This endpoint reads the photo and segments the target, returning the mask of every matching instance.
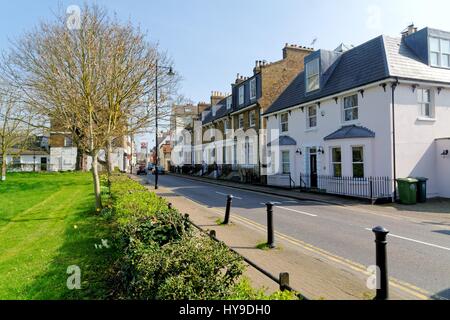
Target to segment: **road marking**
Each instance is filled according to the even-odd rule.
[[[300,202],[294,201],[284,201],[284,203],[298,204]]]
[[[396,235],[394,234],[388,234],[388,236],[405,240],[429,246],[441,249],[448,251],[450,251],[450,248],[445,247],[429,243],[413,239]],[[372,231],[372,229],[368,228],[367,228],[364,230]]]
[[[227,196],[230,194],[227,194],[219,192],[216,191],[217,194],[225,196]],[[243,200],[242,198],[235,196],[233,196],[234,199]]]
[[[285,210],[294,212],[305,215],[312,217],[318,217],[317,215],[306,212],[293,209],[284,207],[282,206],[277,205],[282,203],[276,202],[271,202],[276,205],[276,208],[279,208]],[[261,203],[262,205],[266,205],[265,203]]]
[[[297,239],[275,231],[275,236],[292,244],[303,248],[309,251],[322,256],[330,260],[345,266],[355,271],[360,272],[365,275],[369,276],[371,274],[367,271],[367,267],[358,263],[333,254],[329,252]],[[390,277],[389,276],[391,286],[395,287],[414,296],[419,299],[424,300],[429,300],[431,295],[429,292],[423,289],[406,282]],[[234,219],[246,225],[254,228],[259,231],[266,232],[266,227],[260,224],[241,216],[234,216]],[[447,300],[443,297],[437,296],[437,298]]]
[[[367,271],[367,267],[361,264],[355,262],[330,253],[324,250],[302,241],[275,231],[275,235],[279,238],[312,252],[323,256],[328,259],[336,262],[356,271],[358,271],[365,275],[371,275]],[[391,286],[395,287],[414,296],[419,299],[428,300],[431,294],[427,291],[423,289],[397,279],[390,277],[390,282]],[[232,216],[238,221],[259,231],[266,232],[266,227],[253,221],[236,214]],[[180,194],[173,190],[171,191],[184,197],[189,201],[206,208],[205,205],[190,197]],[[216,214],[222,216],[223,213],[214,210]],[[449,300],[438,296],[436,297],[445,300]]]

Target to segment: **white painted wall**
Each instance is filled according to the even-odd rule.
[[[66,148],[58,147],[60,148],[52,147],[50,149],[50,166],[49,171],[57,172],[60,171],[72,171],[76,170],[76,166],[77,148]]]
[[[384,91],[382,87],[376,86],[365,90],[363,98],[358,92],[359,112],[359,120],[347,123],[343,121],[342,110],[342,97],[336,102],[333,98],[323,102],[318,110],[317,127],[313,129],[307,129],[307,108],[302,112],[300,108],[293,110],[289,117],[289,131],[279,135],[287,135],[297,141],[297,148],[301,148],[302,156],[294,152],[293,156],[292,175],[296,184],[300,184],[300,173],[309,173],[309,158],[308,149],[314,147],[324,149],[324,154],[318,153],[318,175],[331,175],[331,147],[342,147],[343,175],[352,176],[351,146],[364,146],[364,160],[366,176],[391,176],[392,169],[390,160],[392,156],[391,147],[390,103],[392,98],[389,90]],[[344,140],[324,141],[325,137],[339,129],[343,126],[352,124],[365,127],[375,132],[377,136],[373,139],[364,139]],[[278,129],[280,117],[271,116],[268,121],[268,141],[272,141],[271,129]]]
[[[331,147],[342,147],[343,176],[352,176],[352,167],[351,150],[352,146],[364,146],[365,176],[388,177],[393,178],[391,89],[388,85],[385,92],[382,87],[375,86],[365,90],[363,98],[359,93],[359,120],[353,123],[343,123],[342,114],[342,96],[337,103],[332,99],[322,102],[319,110],[318,125],[316,129],[308,130],[306,124],[306,107],[304,113],[299,109],[294,109],[289,117],[289,132],[280,134],[289,136],[295,139],[302,151],[302,155],[296,155],[292,172],[298,184],[298,172],[309,173],[308,147],[324,147],[325,154],[318,154],[318,174],[331,175]],[[438,94],[437,88],[432,88],[433,101],[435,116],[434,120],[424,120],[421,116],[420,109],[417,99],[417,94],[409,84],[401,84],[396,88],[395,97],[396,151],[397,177],[428,177],[428,197],[445,196],[450,198],[450,184],[441,178],[448,169],[446,161],[440,156],[447,140],[439,140],[435,143],[435,139],[450,137],[450,89],[444,89]],[[372,139],[362,139],[323,141],[325,137],[343,126],[353,124],[366,127],[376,133],[376,137]],[[268,121],[269,142],[271,141],[270,130],[279,128],[280,117],[271,116]],[[277,180],[272,177],[269,182]]]
[[[48,163],[50,158],[49,156],[41,155],[37,155],[36,154],[35,159],[33,155],[21,155],[20,158],[21,166],[22,164],[21,169],[17,169],[17,171],[26,172],[41,171],[41,158],[46,158]],[[13,163],[13,156],[9,155],[7,155],[6,160],[7,165],[9,165]],[[14,170],[16,169],[11,169]]]
[[[124,171],[128,170],[129,163],[128,159],[124,165],[124,157],[125,149],[123,148],[114,148],[113,151],[111,155],[111,162],[113,166],[113,168],[119,168],[120,171]],[[90,170],[92,166],[92,157],[88,156],[87,159],[87,169]],[[100,150],[99,155],[99,160],[104,161],[105,161],[105,152],[104,150]]]
[[[435,152],[436,160],[436,171],[438,172],[437,177],[437,187],[440,191],[439,195],[442,197],[450,198],[450,155],[442,156],[444,150],[450,150],[450,138],[445,139],[441,139],[436,141],[436,148]]]
[[[428,184],[428,196],[433,197],[450,193],[450,189],[442,189],[438,179],[442,174],[435,165],[438,161],[437,154],[440,150],[437,150],[435,140],[441,138],[450,137],[450,90],[442,90],[439,95],[436,88],[432,93],[435,103],[435,121],[425,121],[420,119],[420,109],[417,103],[417,94],[410,85],[400,85],[396,91],[396,112],[397,162],[397,177],[425,177],[429,179]]]

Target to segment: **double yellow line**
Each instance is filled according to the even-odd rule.
[[[367,267],[363,265],[336,255],[302,241],[276,231],[275,232],[276,237],[289,243],[321,256],[329,260],[351,269],[357,272],[361,272],[364,276],[369,276],[372,274],[367,271]],[[431,295],[428,291],[413,285],[394,278],[390,277],[390,285],[420,300],[429,300]],[[259,231],[266,232],[266,227],[260,224],[236,214],[233,215],[233,220],[254,228]],[[187,196],[181,195],[190,201],[203,207],[205,206],[197,201]],[[223,212],[217,211],[220,208],[208,208],[213,210],[218,216],[223,216]],[[172,190],[175,194],[180,195],[177,193]]]
[[[324,250],[302,241],[275,231],[275,235],[280,239],[297,246],[301,247],[306,250],[326,258],[334,262],[342,265],[355,271],[360,272],[366,276],[370,276],[372,274],[367,271],[367,267],[363,265],[347,259],[338,256]],[[430,293],[425,290],[408,283],[399,280],[394,278],[390,277],[390,285],[409,294],[418,299],[423,300],[430,300]],[[238,215],[233,215],[233,220],[237,221],[263,232],[266,232],[266,227],[253,221]]]

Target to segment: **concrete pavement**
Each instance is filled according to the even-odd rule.
[[[367,276],[366,266],[374,264],[374,250],[373,235],[369,229],[377,225],[382,225],[391,230],[388,249],[390,274],[397,280],[393,280],[391,287],[399,290],[396,297],[423,298],[440,295],[448,297],[450,284],[447,276],[450,269],[449,258],[450,251],[447,237],[442,233],[434,232],[435,225],[425,225],[375,214],[346,209],[341,206],[305,201],[244,190],[240,190],[218,185],[214,185],[173,176],[162,176],[161,183],[168,195],[162,194],[178,201],[189,199],[197,204],[195,212],[207,209],[212,210],[217,214],[212,221],[213,225],[219,213],[223,215],[226,195],[231,193],[235,195],[231,220],[236,223],[242,223],[255,229],[252,235],[258,230],[260,235],[258,241],[249,239],[252,248],[265,239],[265,202],[270,201],[278,202],[275,211],[275,227],[278,232],[277,239],[282,242],[283,251],[293,245],[297,252],[301,247],[306,257],[310,256],[351,274],[351,279],[358,279],[357,283],[362,284]],[[368,290],[364,287],[353,292],[353,298],[360,298],[366,295]],[[299,268],[295,262],[291,268]],[[295,261],[298,259],[290,258],[287,261]],[[236,239],[243,238],[236,235]],[[309,268],[305,268],[306,275]]]

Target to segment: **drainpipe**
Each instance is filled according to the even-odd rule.
[[[262,128],[261,125],[261,117],[262,113],[261,111],[261,107],[258,102],[258,113],[259,111],[258,120],[258,127],[257,134],[258,138],[257,141],[258,147],[257,145],[258,162],[258,166],[260,183],[262,183],[262,177],[261,172],[262,174],[261,165],[261,158],[260,151],[261,153],[260,144],[261,144],[260,137],[260,132]]]
[[[393,202],[396,202],[397,198],[397,194],[396,181],[397,177],[396,162],[396,137],[395,116],[395,91],[399,83],[398,78],[396,78],[396,81],[392,83],[391,87],[392,91],[392,126],[393,130],[392,134],[393,146],[393,169],[394,189],[394,197]]]

